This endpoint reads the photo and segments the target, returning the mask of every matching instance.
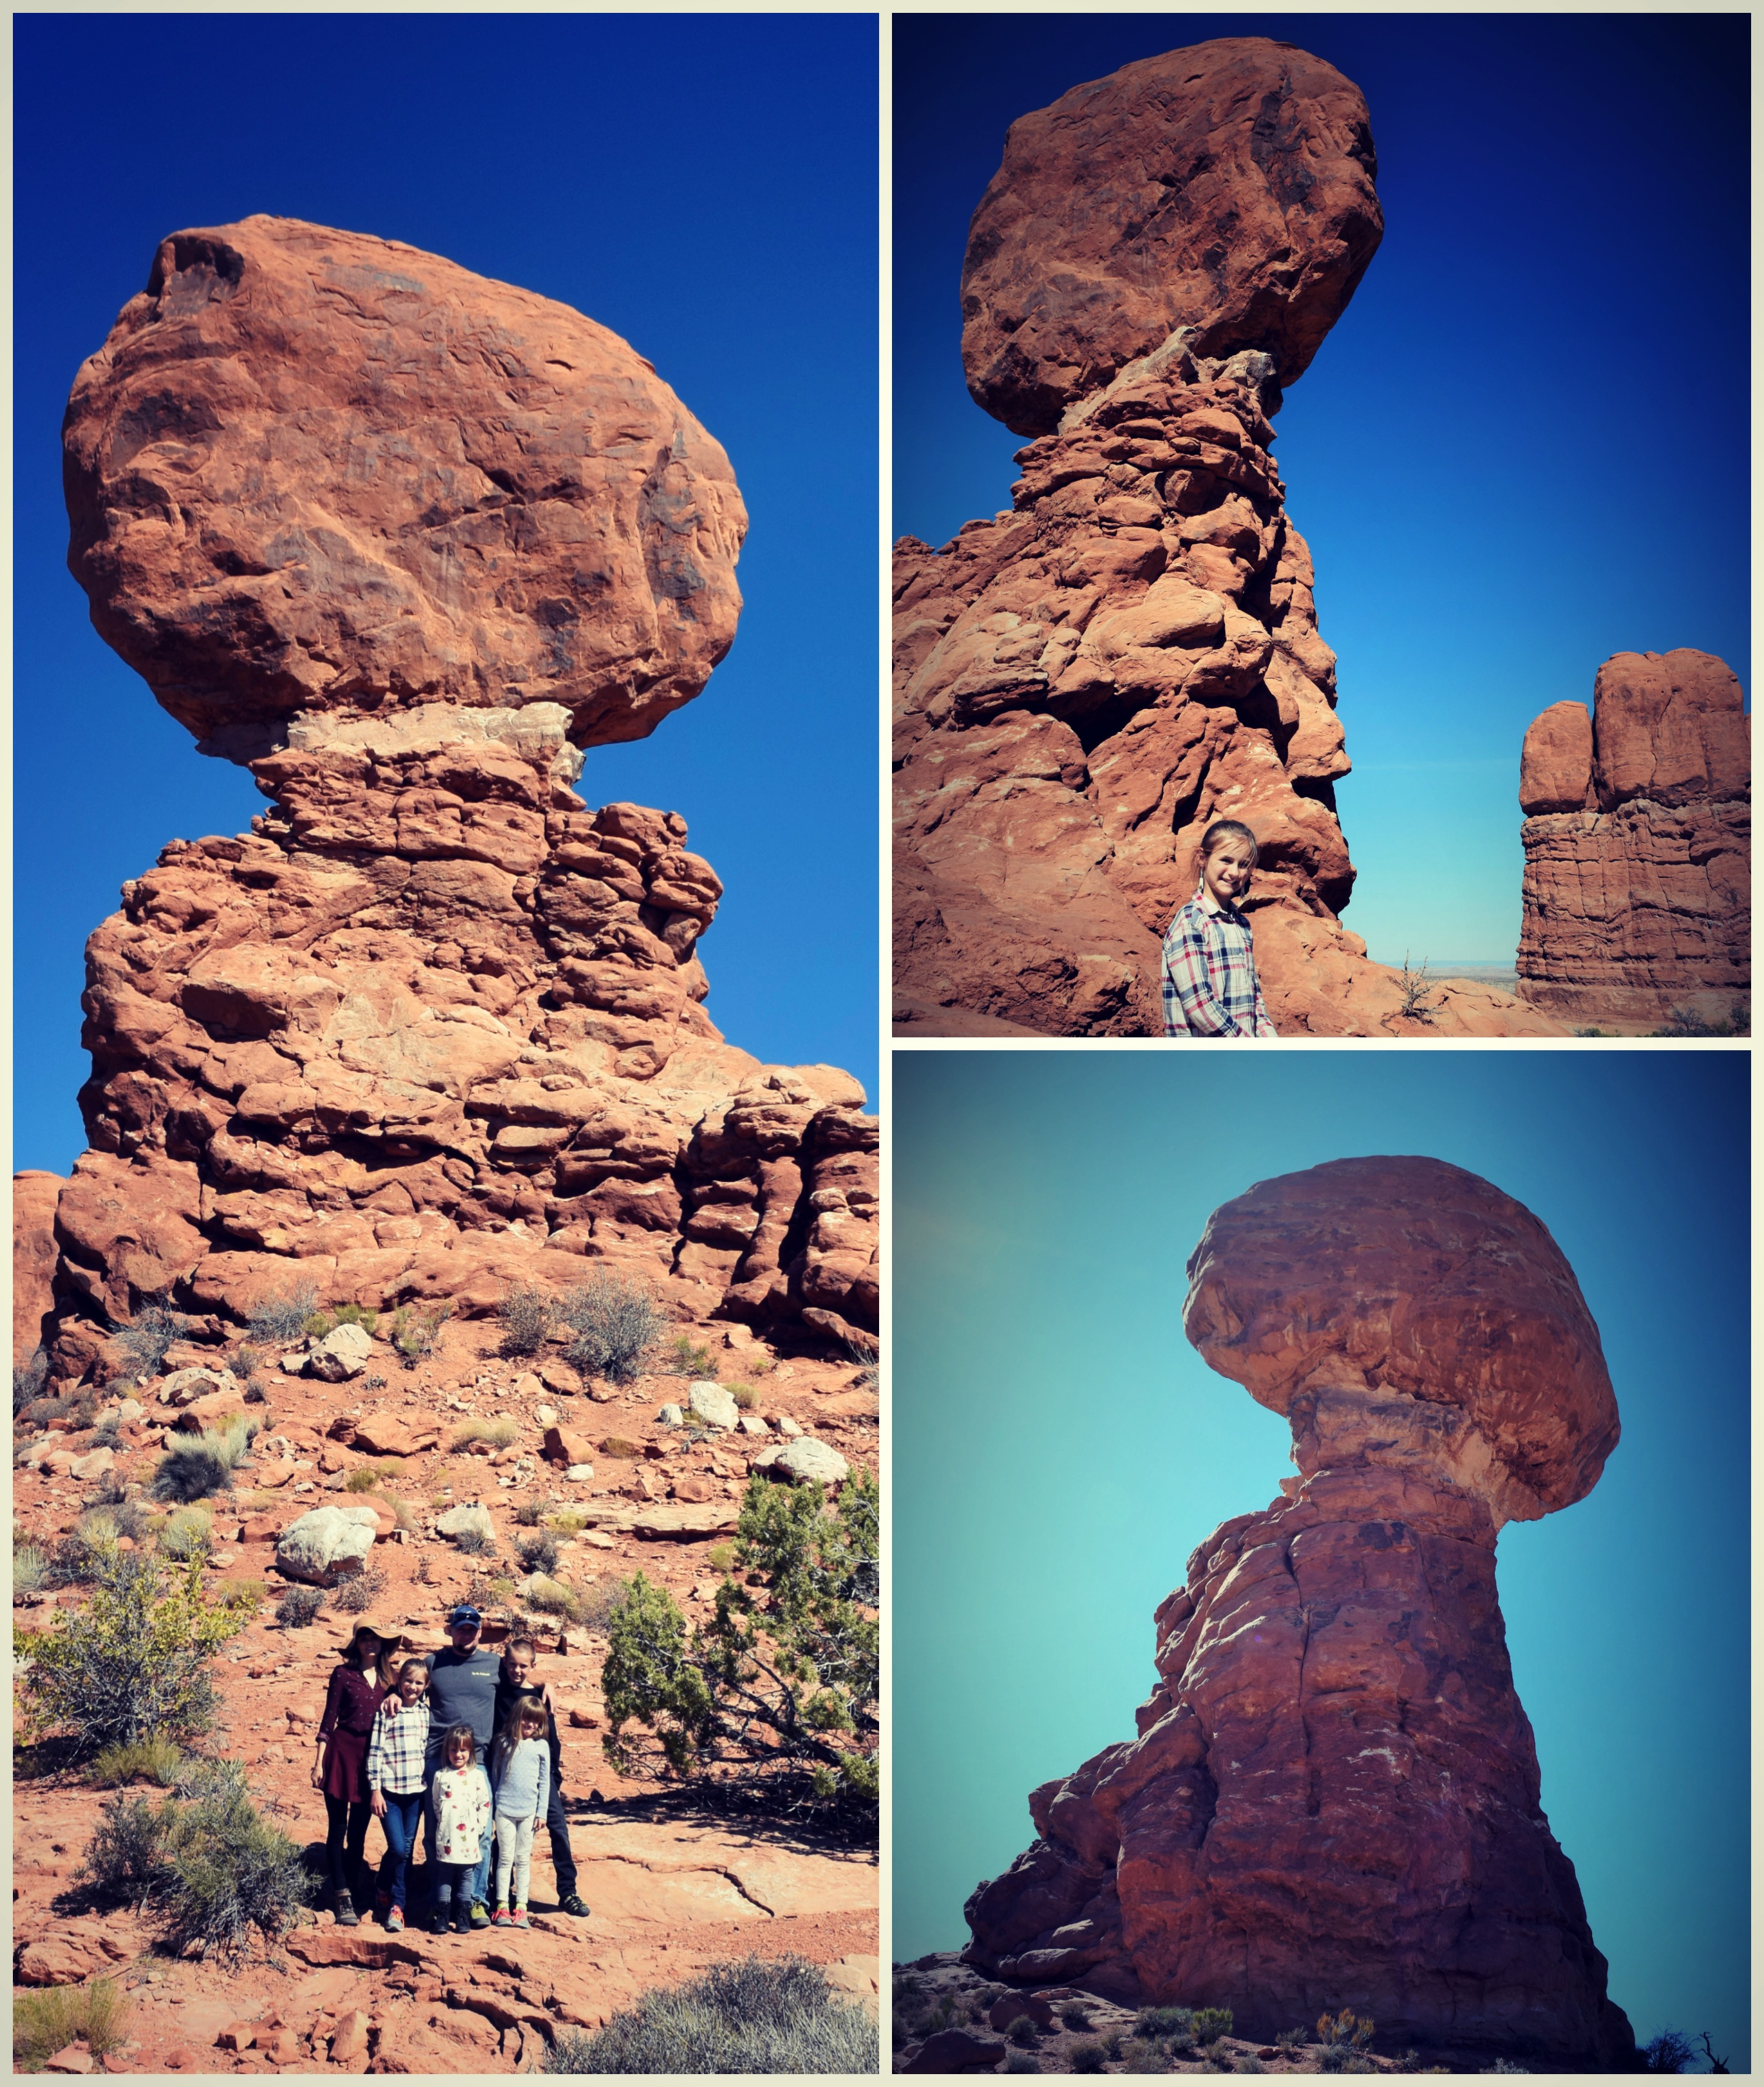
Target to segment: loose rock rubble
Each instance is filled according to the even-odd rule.
[[[1553,1018],[1486,985],[1444,981],[1420,999],[1339,923],[1356,876],[1335,811],[1335,783],[1348,772],[1332,652],[1318,632],[1311,555],[1288,518],[1271,452],[1274,414],[1356,287],[1382,233],[1368,116],[1359,91],[1323,62],[1265,38],[1227,38],[1140,61],[1018,122],[972,228],[963,276],[963,356],[976,399],[1031,441],[1008,511],[969,523],[940,553],[910,537],[896,548],[896,1028],[903,1034],[1160,1035],[1159,941],[1197,886],[1200,836],[1216,817],[1246,821],[1262,846],[1249,903],[1264,996],[1281,1034],[1563,1034]]]

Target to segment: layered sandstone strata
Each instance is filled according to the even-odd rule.
[[[1569,1265],[1539,1220],[1478,1176],[1429,1159],[1363,1159],[1264,1182],[1215,1213],[1190,1263],[1185,1330],[1211,1365],[1292,1421],[1297,1476],[1267,1510],[1228,1520],[1192,1556],[1187,1581],[1157,1611],[1156,1687],[1136,1715],[1139,1735],[1031,1795],[1036,1842],[969,1901],[970,1961],[1006,1979],[1069,1982],[1130,2000],[1230,2006],[1240,2033],[1265,2037],[1348,2000],[1392,2037],[1461,2050],[1515,2050],[1608,2070],[1633,2046],[1628,2021],[1610,2002],[1571,1864],[1548,1829],[1531,1730],[1514,1689],[1496,1590],[1495,1539],[1506,1520],[1536,1518],[1586,1496],[1618,1438],[1617,1410],[1595,1326]]]
[[[1580,702],[1556,703],[1535,719],[1524,740],[1520,787],[1526,859],[1523,926],[1518,957],[1521,995],[1528,1001],[1579,1021],[1659,1022],[1679,1009],[1708,1022],[1730,1021],[1749,995],[1749,726],[1739,680],[1723,660],[1693,649],[1616,655],[1597,670],[1591,713]]]
[[[88,943],[84,1114],[91,1146],[56,1201],[54,1372],[63,1379],[110,1366],[104,1334],[154,1297],[235,1320],[299,1283],[367,1305],[442,1298],[481,1313],[515,1280],[566,1287],[604,1267],[642,1279],[679,1317],[805,1321],[834,1338],[876,1325],[876,1128],[856,1082],[831,1067],[769,1067],[725,1043],[702,1008],[708,985],[696,950],[723,889],[677,815],[621,804],[591,811],[570,788],[586,745],[642,735],[697,692],[733,635],[742,506],[722,452],[632,349],[579,314],[393,243],[263,217],[164,241],[149,284],[77,380],[66,431],[73,565],[96,622],[206,748],[246,762],[272,807],[244,834],[171,843]]]
[[[963,356],[976,399],[1031,442],[1009,512],[969,524],[940,553],[908,538],[896,550],[896,1014],[914,1033],[1159,1034],[1159,938],[1197,886],[1199,837],[1215,817],[1243,818],[1262,843],[1252,907],[1258,967],[1277,1028],[1307,1034],[1534,1032],[1555,1025],[1487,988],[1448,985],[1413,1019],[1401,982],[1339,924],[1355,879],[1334,796],[1349,766],[1336,706],[1335,657],[1318,631],[1313,565],[1271,457],[1273,415],[1352,294],[1382,233],[1368,116],[1358,89],[1319,59],[1263,38],[1231,38],[1138,62],[1013,125],[1003,164],[974,216],[963,278]]]

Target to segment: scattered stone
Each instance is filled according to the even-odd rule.
[[[100,1447],[71,1462],[69,1475],[83,1482],[100,1476],[113,1470],[117,1461],[113,1451],[107,1447]]]
[[[570,1465],[564,1472],[566,1479],[579,1483],[585,1482],[592,1479],[595,1474],[595,1467],[591,1462],[580,1462]]]
[[[771,1432],[767,1421],[759,1415],[750,1413],[742,1413],[737,1425],[741,1432],[750,1436],[767,1437]]]
[[[284,1530],[276,1545],[275,1565],[283,1576],[327,1588],[362,1572],[374,1539],[377,1519],[373,1511],[327,1504],[303,1513]]]
[[[677,1428],[684,1425],[685,1415],[682,1407],[676,1403],[664,1403],[659,1410],[656,1417],[659,1423],[670,1428]]]
[[[788,1414],[780,1414],[775,1417],[775,1425],[779,1433],[788,1438],[792,1439],[800,1437],[804,1432],[797,1421]]]
[[[535,1410],[535,1419],[543,1428],[549,1428],[554,1426],[558,1419],[557,1408],[551,1405],[543,1403],[537,1406]]]
[[[587,1462],[592,1455],[592,1448],[587,1437],[575,1431],[553,1423],[548,1424],[543,1440],[543,1453],[549,1462],[575,1466]]]
[[[754,1458],[750,1468],[769,1477],[785,1479],[794,1483],[835,1484],[844,1482],[851,1466],[835,1449],[813,1438],[805,1436],[769,1447]]]
[[[177,1407],[184,1406],[199,1398],[219,1393],[230,1395],[235,1402],[235,1411],[242,1406],[242,1389],[229,1369],[192,1367],[176,1371],[163,1380],[158,1395],[160,1403]]]
[[[734,1431],[740,1418],[740,1411],[729,1391],[715,1381],[698,1381],[690,1384],[688,1396],[688,1409],[694,1417],[708,1426],[727,1431]]]
[[[468,1502],[458,1504],[446,1510],[438,1517],[434,1526],[437,1534],[450,1539],[470,1532],[494,1539],[494,1524],[487,1509],[479,1503]]]
[[[373,1355],[373,1338],[361,1325],[345,1321],[323,1337],[310,1338],[306,1373],[325,1382],[340,1382],[364,1373]]]
[[[645,1445],[630,1438],[613,1434],[604,1436],[597,1445],[600,1453],[617,1461],[630,1461],[642,1458],[645,1453]]]

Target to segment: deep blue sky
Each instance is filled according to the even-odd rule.
[[[712,988],[707,1009],[731,1039],[767,1061],[840,1064],[876,1090],[877,22],[861,16],[86,15],[15,17],[16,1165],[66,1169],[84,1142],[73,1099],[88,1066],[78,1043],[83,939],[169,838],[240,830],[263,804],[245,771],[205,758],[88,625],[84,596],[66,571],[58,432],[69,387],[171,231],[269,211],[402,240],[584,310],[645,354],[731,456],[752,520],[738,574],[746,604],[736,645],[701,697],[643,743],[592,752],[579,787],[592,804],[623,798],[681,811],[728,892],[702,952]]]
[[[1736,2073],[1749,2064],[1749,1052],[1714,1050],[1316,1052],[1266,1058],[1173,1057],[1091,1046],[1082,1052],[897,1052],[894,1066],[894,1956],[962,1946],[963,1899],[1030,1843],[1027,1791],[1125,1736],[1154,1678],[1152,1614],[1198,1543],[1228,1516],[1264,1508],[1291,1469],[1288,1425],[1204,1365],[1181,1335],[1184,1265],[1212,1209],[1261,1180],[1355,1154],[1428,1154],[1476,1171],[1544,1221],[1576,1273],[1600,1329],[1620,1408],[1623,1439],[1584,1502],[1500,1534],[1497,1570],[1518,1690],[1534,1726],[1550,1825],[1576,1867],[1615,1998],[1644,2042],[1664,2025],[1709,2031]]]
[[[1381,961],[1403,955],[1511,962],[1521,919],[1518,759],[1526,725],[1551,702],[1591,699],[1595,669],[1614,651],[1690,647],[1719,654],[1749,686],[1749,19],[1714,15],[1289,15],[1286,14],[897,17],[895,33],[895,528],[937,544],[1007,504],[1017,438],[967,399],[959,363],[959,275],[969,216],[998,164],[1010,122],[1134,59],[1220,36],[1266,35],[1333,62],[1365,93],[1377,152],[1386,237],[1351,306],[1284,405],[1275,450],[1294,522],[1315,553],[1321,633],[1339,655],[1340,711],[1354,767],[1337,798],[1360,881],[1347,919]]]

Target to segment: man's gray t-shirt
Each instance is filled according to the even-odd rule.
[[[431,1718],[425,1773],[431,1773],[440,1761],[444,1737],[450,1726],[460,1722],[470,1723],[476,1735],[481,1761],[494,1735],[497,1685],[500,1668],[500,1653],[481,1644],[467,1653],[448,1648],[430,1656],[428,1699]]]

